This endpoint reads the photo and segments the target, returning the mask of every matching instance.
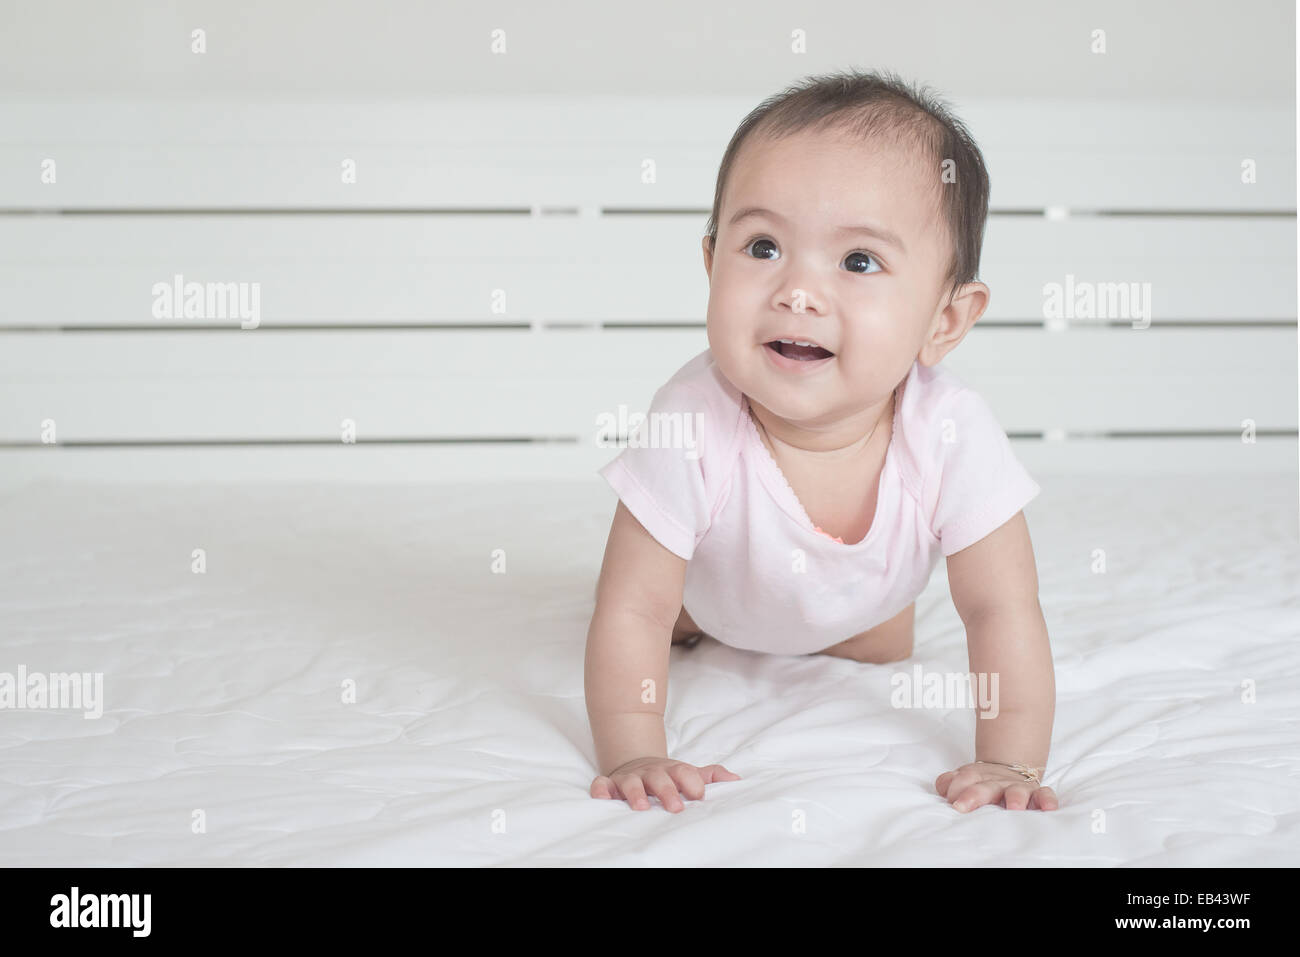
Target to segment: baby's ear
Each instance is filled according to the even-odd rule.
[[[983,282],[969,282],[958,287],[948,302],[937,312],[933,321],[930,335],[925,342],[918,356],[918,361],[925,366],[936,365],[959,344],[987,308],[991,296],[989,288]]]
[[[977,281],[972,281],[959,287],[957,295],[973,298],[974,302],[972,306],[973,313],[970,319],[971,326],[986,312],[991,300],[991,290],[985,283]]]
[[[706,234],[702,239],[702,245],[704,256],[704,263],[706,271],[706,275],[711,279],[712,264],[713,258],[713,248],[714,244],[711,240],[711,237]]]

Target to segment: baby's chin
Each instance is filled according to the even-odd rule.
[[[888,395],[891,386],[884,383],[864,394],[859,390],[849,391],[841,377],[831,377],[822,382],[800,381],[785,382],[762,376],[749,379],[749,388],[738,386],[739,390],[770,413],[795,426],[824,428],[853,417]]]
[[[757,383],[752,391],[743,390],[752,402],[792,425],[806,427],[823,427],[833,424],[843,417],[843,398],[822,388],[807,389],[778,385],[774,386],[770,383]]]

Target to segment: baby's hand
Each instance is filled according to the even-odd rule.
[[[959,812],[966,812],[985,804],[1000,804],[1009,810],[1038,809],[1046,811],[1058,809],[1057,799],[1052,789],[1027,780],[1019,773],[1002,765],[983,763],[971,763],[940,775],[934,784],[938,793],[946,798]]]
[[[650,804],[646,794],[647,790],[656,795],[666,810],[673,813],[681,812],[684,806],[678,794],[679,789],[689,800],[703,799],[705,795],[705,784],[717,781],[736,780],[741,777],[717,764],[698,767],[687,763],[659,757],[646,757],[632,760],[611,771],[608,776],[598,776],[594,779],[590,793],[593,798],[612,799],[626,799],[631,807],[638,810],[648,809]]]

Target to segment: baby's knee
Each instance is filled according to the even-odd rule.
[[[703,638],[708,637],[691,618],[683,605],[672,630],[671,643],[684,645],[689,648],[699,643]]]
[[[817,653],[846,658],[863,663],[881,664],[894,663],[906,660],[912,656],[912,648],[910,643],[903,649],[867,643],[855,643],[851,640],[823,650]]]
[[[895,617],[872,628],[818,653],[851,659],[865,663],[885,664],[906,660],[912,656],[914,641],[914,603],[906,608]]]

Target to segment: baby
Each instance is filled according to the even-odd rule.
[[[599,767],[590,794],[647,809],[651,793],[672,813],[705,794],[705,784],[739,778],[719,764],[696,766],[667,756],[664,716],[670,645],[708,637],[737,648],[778,655],[823,654],[873,663],[899,662],[912,654],[914,604],[942,553],[953,601],[967,633],[971,678],[986,675],[999,700],[976,720],[975,760],[936,778],[936,791],[961,812],[986,804],[1055,810],[1056,795],[1041,783],[1054,719],[1054,672],[1024,508],[1041,490],[1016,459],[987,402],[939,364],[988,307],[989,287],[976,281],[990,186],[980,151],[962,124],[937,100],[889,75],[851,73],[810,79],[764,102],[743,120],[723,156],[702,253],[710,284],[706,348],[656,391],[645,425],[678,441],[635,441],[599,472],[620,496],[606,546],[585,651],[586,698]]]

